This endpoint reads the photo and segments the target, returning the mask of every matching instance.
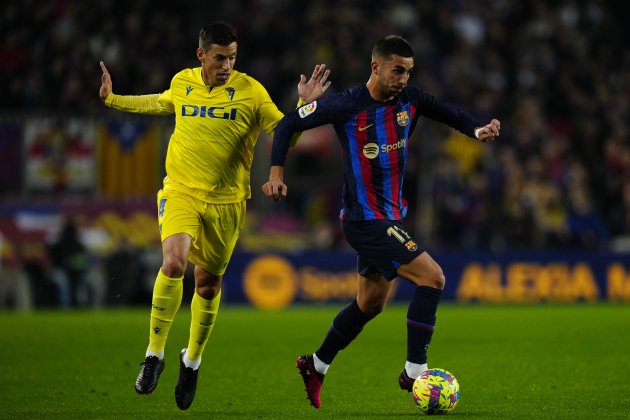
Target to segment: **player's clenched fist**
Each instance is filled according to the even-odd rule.
[[[287,196],[287,186],[280,180],[270,180],[263,185],[262,188],[263,191],[266,196],[271,197],[276,201],[278,201],[283,198]]]

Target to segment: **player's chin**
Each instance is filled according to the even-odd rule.
[[[216,81],[218,85],[222,85],[226,84],[229,79],[230,75],[228,74],[226,75],[217,75],[216,77]]]

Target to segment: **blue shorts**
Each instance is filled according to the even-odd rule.
[[[382,274],[388,280],[393,280],[397,275],[396,270],[401,265],[407,264],[425,251],[402,227],[402,221],[392,220],[371,220],[369,221],[356,221],[350,222],[342,221],[342,227],[346,240],[358,252],[357,263],[357,270],[359,274],[366,276],[375,272]]]

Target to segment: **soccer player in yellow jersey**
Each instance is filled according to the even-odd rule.
[[[234,70],[238,44],[236,29],[227,23],[215,22],[201,29],[196,54],[202,66],[183,70],[173,77],[169,89],[160,94],[134,96],[113,94],[111,76],[102,62],[102,84],[98,94],[107,106],[127,112],[157,115],[175,114],[175,128],[169,142],[166,160],[166,176],[157,197],[158,217],[162,243],[163,261],[154,285],[150,322],[149,343],[134,389],[141,394],[153,393],[164,366],[164,349],[169,330],[182,299],[183,277],[188,261],[194,264],[195,290],[191,305],[192,317],[188,345],[180,353],[179,376],[175,391],[176,404],[184,411],[192,404],[203,351],[216,319],[221,295],[222,279],[245,219],[246,200],[250,197],[250,171],[255,145],[261,128],[271,135],[283,116],[263,86],[251,76]],[[324,64],[316,66],[309,81],[302,74],[298,85],[299,105],[320,98],[329,86],[329,71]]]

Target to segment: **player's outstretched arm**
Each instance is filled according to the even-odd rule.
[[[298,84],[298,93],[301,100],[305,103],[310,103],[320,98],[330,86],[331,82],[327,80],[330,74],[330,71],[325,64],[317,64],[314,69],[310,79],[306,82],[306,76],[303,74],[300,75],[300,81]]]
[[[103,102],[112,91],[112,82],[111,77],[103,61],[101,61],[100,66],[102,70],[101,85],[99,92],[99,97]]]
[[[102,71],[101,82],[101,86],[99,90],[99,96],[106,106],[119,110],[127,112],[149,115],[171,115],[174,111],[172,102],[170,99],[170,91],[166,91],[162,94],[136,95],[112,95],[112,82],[111,77],[103,61],[101,61],[100,66]]]
[[[490,123],[482,127],[477,128],[475,131],[476,136],[480,141],[485,142],[489,140],[493,140],[499,136],[500,130],[500,121],[496,119],[492,119]]]

